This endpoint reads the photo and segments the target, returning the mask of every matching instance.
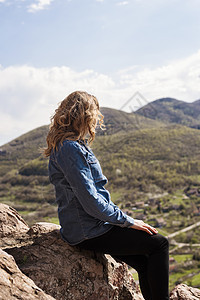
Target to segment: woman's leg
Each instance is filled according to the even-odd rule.
[[[138,269],[141,287],[141,290],[145,299],[158,300],[169,300],[168,287],[169,268],[168,245],[168,240],[160,234],[151,235],[143,231],[137,230],[130,228],[123,228],[115,225],[110,231],[103,235],[92,239],[86,240],[78,245],[82,248],[89,249],[109,254],[119,259],[123,257],[123,261],[128,263],[129,265]],[[137,259],[140,255],[140,260],[138,265]],[[142,260],[141,256],[145,256]]]
[[[113,259],[114,257],[117,261],[121,261],[124,262],[135,269],[138,273],[140,288],[145,300],[152,300],[151,294],[151,290],[148,281],[147,273],[148,257],[145,255],[134,255],[118,256],[114,256],[113,254]]]

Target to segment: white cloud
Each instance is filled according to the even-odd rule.
[[[67,67],[37,68],[25,65],[23,66],[11,66],[6,68],[0,67],[0,94],[1,108],[0,117],[1,121],[0,126],[0,145],[30,130],[42,125],[49,123],[50,116],[54,111],[58,103],[71,92],[75,90],[85,90],[97,96],[101,106],[113,107],[120,109],[123,105],[135,92],[139,91],[146,99],[142,103],[135,97],[129,106],[136,110],[141,104],[144,105],[153,100],[163,97],[173,97],[185,101],[191,102],[200,98],[200,51],[186,58],[171,62],[167,65],[156,68],[133,66],[119,72],[111,77],[104,74],[97,73],[92,70],[86,70],[82,72],[77,72]]]
[[[8,0],[0,0],[0,3],[3,3],[7,1]]]
[[[0,93],[1,109],[0,118],[5,121],[0,123],[0,145],[17,136],[39,126],[49,123],[50,116],[54,111],[58,103],[71,92],[75,90],[85,90],[100,97],[110,91],[114,90],[114,81],[106,75],[97,73],[91,70],[86,70],[82,72],[76,72],[67,67],[40,68],[36,68],[24,65],[25,66],[13,66],[5,68],[0,67]]]
[[[120,82],[121,86],[125,86],[126,88],[134,91],[138,90],[151,100],[154,100],[161,97],[166,97],[170,96],[178,99],[190,102],[200,98],[200,50],[198,52],[184,59],[173,61],[167,65],[159,67],[154,69],[150,68],[146,68],[142,70],[137,70],[133,72],[121,72],[119,76],[120,76]]]
[[[123,6],[129,4],[129,1],[120,1],[122,2],[118,2],[117,5],[119,6]]]
[[[54,0],[36,0],[36,3],[32,3],[32,4],[28,6],[28,12],[34,13],[41,10],[47,9]]]

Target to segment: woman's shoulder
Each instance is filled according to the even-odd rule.
[[[80,147],[79,146],[79,144],[78,140],[75,140],[65,139],[62,144],[60,144],[61,147],[76,148]]]
[[[59,150],[59,152],[64,152],[68,154],[69,155],[73,154],[73,156],[77,154],[81,154],[79,153],[85,154],[86,152],[85,146],[84,148],[83,145],[77,140],[71,140],[67,139],[60,145]]]

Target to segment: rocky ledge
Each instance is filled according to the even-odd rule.
[[[61,239],[59,231],[59,226],[51,223],[39,223],[35,224],[30,228],[16,211],[7,205],[0,204],[0,300],[15,299],[31,299],[84,300],[141,300],[143,299],[138,286],[133,279],[128,269],[126,264],[117,262],[110,255],[104,255],[90,251],[85,251],[81,250],[77,247],[71,247]],[[200,290],[181,284],[176,287],[172,292],[170,298],[172,300],[192,300],[200,299]]]

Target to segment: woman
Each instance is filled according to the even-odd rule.
[[[46,156],[50,156],[49,163],[49,174],[51,183],[55,186],[56,196],[62,238],[71,245],[77,245],[82,248],[93,250],[112,255],[113,257],[126,263],[137,270],[142,293],[145,299],[150,300],[165,300],[169,299],[168,290],[168,242],[166,238],[159,234],[156,229],[140,220],[134,219],[123,212],[115,205],[111,201],[109,192],[104,187],[107,182],[106,178],[102,173],[100,164],[87,144],[86,137],[89,137],[89,144],[95,139],[95,129],[99,121],[100,128],[103,128],[103,117],[99,110],[99,103],[95,97],[85,92],[76,91],[72,93],[62,101],[51,119],[52,123],[47,138],[47,147],[44,152]]]

